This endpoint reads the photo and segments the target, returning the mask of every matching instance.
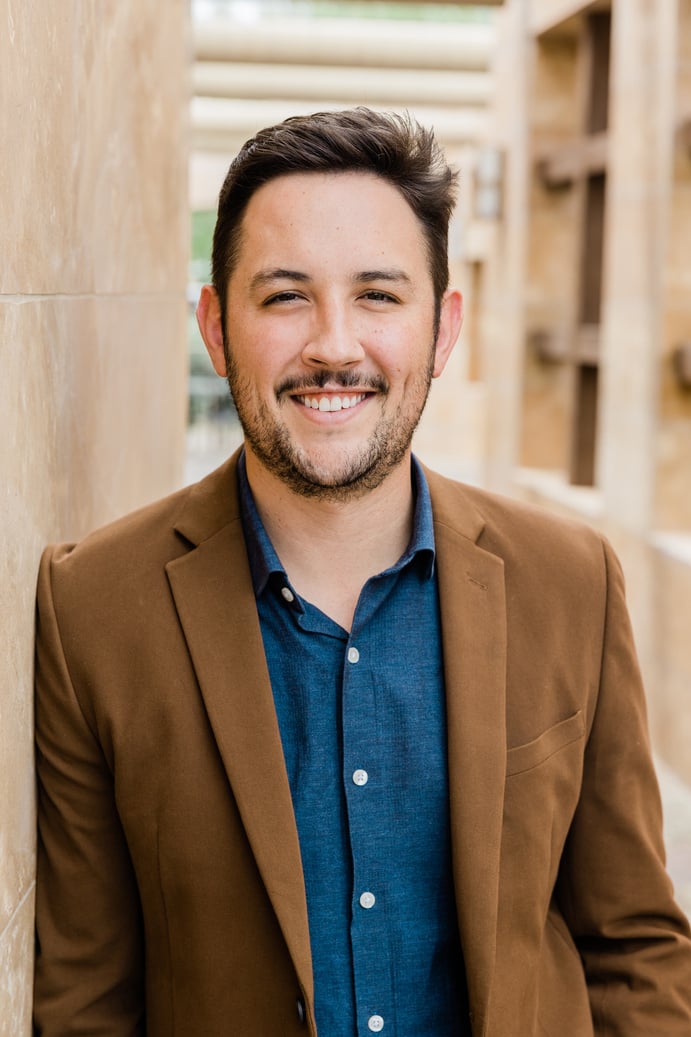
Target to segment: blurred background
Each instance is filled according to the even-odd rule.
[[[474,205],[485,221],[499,216],[502,158],[490,142],[491,111],[495,94],[492,65],[497,43],[496,6],[438,3],[283,0],[194,0],[192,5],[194,62],[192,72],[190,187],[192,246],[190,272],[190,384],[191,418],[185,479],[198,477],[212,461],[221,459],[239,438],[225,388],[214,375],[193,316],[201,282],[209,278],[209,256],[218,192],[232,157],[253,133],[292,115],[364,104],[375,109],[410,111],[422,123],[433,126],[451,161],[462,170],[461,204],[451,235],[453,278],[462,273],[462,263],[469,260],[466,227]],[[478,406],[467,399],[454,401],[462,371],[468,368],[468,357],[459,359],[447,387],[447,404],[441,435],[436,421],[431,423],[430,448],[440,445],[452,429],[466,441],[463,455],[451,448],[447,462],[473,476],[479,461],[477,434],[469,408]],[[482,165],[486,180],[477,196],[470,183]]]
[[[466,321],[459,346],[434,391],[416,439],[416,452],[434,468],[591,523],[611,537],[624,565],[663,790],[670,869],[687,911],[691,896],[691,0],[497,0],[493,3],[270,0],[88,0],[68,6],[56,0],[0,0],[0,113],[4,160],[0,167],[0,628],[4,649],[0,656],[0,1037],[29,1034],[34,856],[31,729],[33,604],[37,560],[45,542],[76,537],[205,473],[225,458],[241,438],[224,384],[212,373],[192,316],[208,265],[217,194],[231,158],[253,132],[290,114],[359,104],[411,112],[435,132],[461,174],[459,206],[451,230],[452,281],[466,296]]]

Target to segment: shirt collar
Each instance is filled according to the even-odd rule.
[[[244,449],[239,458],[237,468],[241,519],[255,595],[257,597],[262,595],[271,577],[276,573],[280,577],[282,585],[290,588],[295,597],[295,605],[299,607],[299,599],[290,582],[259,515],[247,476]],[[398,572],[415,559],[419,559],[420,570],[427,580],[434,576],[435,551],[434,532],[431,499],[425,476],[417,457],[411,456],[411,476],[414,498],[413,530],[408,547],[395,565],[386,570],[386,574]]]

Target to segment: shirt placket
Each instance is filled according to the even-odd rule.
[[[343,719],[343,777],[353,868],[353,881],[351,911],[351,938],[358,1037],[369,1037],[373,1033],[395,1033],[393,974],[387,925],[386,880],[386,863],[381,856],[378,834],[386,829],[387,791],[381,765],[381,749],[378,745],[373,680],[377,662],[370,655],[365,627],[354,626],[345,651],[342,707]]]

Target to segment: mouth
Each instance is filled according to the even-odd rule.
[[[364,400],[368,394],[363,392],[357,393],[340,391],[339,393],[328,393],[322,392],[292,396],[295,401],[306,408],[323,412],[335,412],[354,408]]]

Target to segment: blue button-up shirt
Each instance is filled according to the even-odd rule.
[[[241,514],[298,832],[306,890],[314,979],[316,1024],[322,1037],[369,1037],[374,1031],[397,1037],[453,1037],[470,1032],[465,995],[465,976],[459,946],[450,858],[445,708],[440,625],[431,503],[422,468],[413,460],[414,526],[410,545],[396,565],[367,581],[360,594],[350,633],[300,596],[291,584],[260,520],[247,480],[243,456],[239,468]]]

